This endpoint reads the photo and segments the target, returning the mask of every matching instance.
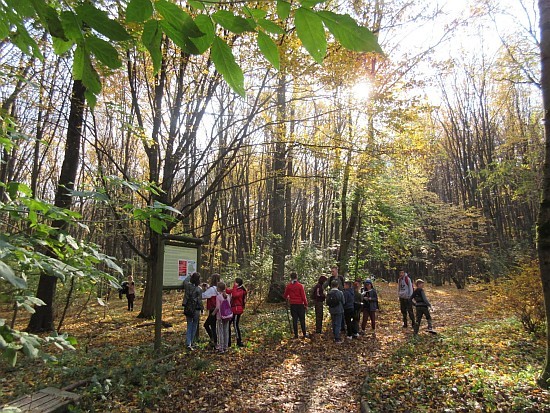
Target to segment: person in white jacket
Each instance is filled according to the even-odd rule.
[[[411,321],[411,327],[414,327],[415,321],[414,317],[413,306],[411,298],[414,290],[411,279],[404,270],[399,270],[398,287],[398,294],[400,305],[400,310],[402,314],[403,322],[403,328],[408,328],[408,323],[407,314]]]

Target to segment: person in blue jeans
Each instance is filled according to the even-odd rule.
[[[342,292],[338,289],[339,285],[338,279],[337,281],[336,279],[331,281],[331,288],[327,294],[327,303],[329,307],[329,312],[331,317],[332,327],[335,342],[339,344],[343,342],[340,335],[344,313],[344,296]],[[336,304],[330,304],[334,302]],[[333,295],[335,299],[332,298]]]
[[[186,345],[189,350],[193,350],[193,343],[197,332],[200,316],[203,309],[202,300],[202,290],[199,286],[200,282],[200,274],[196,272],[189,276],[185,276],[183,280],[183,285],[185,293],[183,302],[184,310],[189,301],[194,301],[194,310],[192,315],[186,315],[187,326],[186,339]]]

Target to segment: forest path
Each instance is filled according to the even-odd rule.
[[[412,337],[412,328],[402,328],[395,283],[377,285],[381,301],[382,310],[379,314],[376,337],[369,333],[357,339],[346,340],[341,344],[334,344],[331,333],[313,336],[309,339],[283,340],[271,346],[253,347],[242,350],[231,349],[229,353],[220,355],[203,350],[195,351],[192,355],[211,364],[212,370],[198,372],[194,380],[189,380],[189,374],[182,375],[182,366],[188,366],[190,353],[183,352],[177,356],[179,366],[168,378],[179,389],[163,401],[159,411],[166,412],[286,412],[291,413],[313,412],[317,413],[356,412],[360,410],[360,391],[370,368],[385,358],[398,346]],[[452,286],[436,287],[428,286],[425,291],[435,310],[433,314],[434,326],[441,335],[458,325],[481,320],[488,291],[458,291]],[[419,339],[436,341],[435,337],[425,332],[426,324],[424,320]],[[259,321],[249,314],[249,326]],[[325,314],[325,331],[329,328],[328,314]]]

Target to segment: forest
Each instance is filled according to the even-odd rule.
[[[211,411],[359,411],[440,411],[536,411],[550,411],[547,391],[535,384],[543,370],[549,375],[544,291],[550,291],[548,279],[540,276],[536,237],[545,180],[545,138],[540,23],[546,0],[469,1],[371,0],[232,1],[168,0],[0,0],[0,353],[0,405],[52,381],[66,387],[76,380],[88,388],[79,411]],[[298,397],[245,407],[224,401],[190,381],[222,369],[213,355],[185,357],[181,337],[185,328],[181,291],[164,291],[162,312],[165,364],[151,351],[161,242],[168,235],[201,240],[199,272],[204,283],[216,272],[225,280],[243,279],[251,300],[243,318],[248,343],[226,368],[236,369],[237,360],[254,363],[254,354],[264,354],[259,370],[288,361],[276,355],[301,354],[304,367],[314,363],[312,352],[323,352],[330,343],[315,338],[308,345],[290,341],[282,293],[294,270],[307,290],[335,264],[347,280],[372,279],[382,296],[379,333],[365,346],[355,343],[332,362],[355,364],[351,398],[318,404]],[[436,307],[434,322],[444,329],[438,336],[417,339],[395,327],[399,320],[395,282],[399,268],[427,282],[427,294]],[[428,371],[393,370],[401,361],[428,358],[436,370],[466,346],[457,336],[475,337],[460,364],[446,367],[448,382],[426,389],[422,403],[407,394],[400,405],[392,395],[408,393],[390,382],[393,373],[409,380]],[[523,359],[504,385],[491,384],[509,358],[494,355],[494,370],[483,364],[483,348],[503,348]],[[137,283],[136,313],[128,314],[116,291],[131,274]],[[157,377],[174,375],[186,390],[181,395]],[[115,370],[111,365],[135,364],[150,372],[140,378],[135,369]],[[234,380],[227,385],[252,399],[260,397]],[[268,373],[284,384],[293,382],[289,371]],[[120,405],[126,390],[145,387]],[[276,386],[262,375],[255,388]],[[33,384],[23,377],[40,365]],[[165,401],[178,394],[177,409]],[[314,372],[329,381],[327,371]]]

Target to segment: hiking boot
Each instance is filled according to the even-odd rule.
[[[341,339],[335,340],[335,343],[338,344],[342,344],[343,342],[343,340]]]

